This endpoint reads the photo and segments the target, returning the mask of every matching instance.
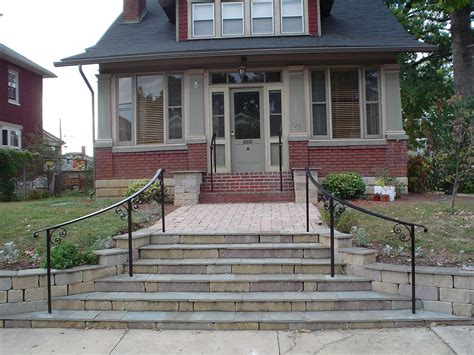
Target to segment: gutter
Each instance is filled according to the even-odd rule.
[[[237,50],[233,49],[214,51],[171,52],[163,54],[150,53],[133,55],[121,55],[98,57],[93,57],[81,59],[64,59],[53,64],[57,67],[73,66],[84,64],[98,64],[118,62],[127,62],[141,60],[175,59],[188,58],[196,58],[214,56],[218,57],[250,55],[295,54],[295,52],[302,53],[316,54],[351,53],[391,52],[430,52],[438,49],[438,46],[427,45],[417,47],[348,47],[332,47],[310,48],[307,47],[282,49],[278,48],[260,49],[243,49]]]

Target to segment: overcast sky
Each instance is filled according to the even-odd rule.
[[[92,154],[92,133],[90,99],[90,94],[76,67],[56,68],[53,63],[65,57],[81,53],[88,47],[94,45],[122,10],[123,0],[0,0],[0,36],[0,42],[54,73],[59,77],[55,79],[44,79],[43,108],[43,128],[59,137],[59,122],[62,118],[62,126],[63,140],[67,142],[63,152],[80,151],[80,146],[85,145],[88,154]],[[97,87],[95,74],[99,73],[97,66],[83,66],[84,70],[95,91]]]

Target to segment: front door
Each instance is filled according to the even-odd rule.
[[[261,90],[257,89],[240,89],[231,91],[231,138],[232,172],[256,172],[265,171],[265,155],[263,113],[263,106]]]

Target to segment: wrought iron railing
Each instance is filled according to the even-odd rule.
[[[217,170],[217,163],[216,144],[216,133],[213,133],[210,144],[210,171],[211,189],[211,193],[214,189],[213,188],[213,175]]]
[[[280,190],[282,193],[283,189],[283,181],[282,162],[282,145],[283,147],[282,138],[282,127],[280,124],[279,133],[279,139],[278,143],[279,149],[279,166],[280,184]]]
[[[159,169],[153,177],[145,186],[135,193],[128,197],[120,201],[100,210],[69,221],[38,230],[33,234],[36,239],[42,232],[46,232],[46,256],[47,278],[47,295],[48,311],[50,314],[52,309],[51,282],[51,246],[60,244],[63,238],[68,234],[64,227],[75,223],[80,222],[99,215],[111,210],[114,210],[121,219],[128,221],[128,256],[129,276],[133,277],[133,255],[132,232],[132,212],[137,212],[140,204],[142,204],[141,195],[157,181],[159,181],[160,191],[159,196],[154,196],[154,198],[161,206],[161,210],[162,232],[165,232],[165,214],[164,205],[165,201],[164,188],[164,169]]]
[[[416,227],[423,228],[425,233],[429,230],[423,225],[405,221],[395,218],[383,215],[366,209],[339,198],[335,196],[323,188],[314,178],[308,166],[306,169],[306,228],[308,233],[310,230],[309,205],[309,181],[316,187],[322,196],[321,199],[324,203],[324,209],[329,211],[330,247],[331,278],[335,276],[335,219],[340,217],[347,207],[374,217],[395,223],[393,231],[399,238],[403,242],[411,242],[411,290],[412,312],[414,315],[416,311],[416,282],[415,278],[416,260],[416,248],[415,235]]]

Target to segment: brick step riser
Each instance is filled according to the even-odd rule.
[[[236,244],[259,243],[319,243],[319,235],[237,235],[211,235],[207,236],[191,235],[151,235],[151,244]],[[128,239],[124,241],[128,244]]]
[[[214,259],[237,258],[246,258],[250,259],[255,258],[301,258],[324,259],[329,258],[331,252],[327,249],[255,249],[251,250],[225,249],[172,249],[164,250],[142,249],[139,254],[141,258],[148,259]]]
[[[78,300],[57,300],[52,302],[54,310],[86,310],[109,311],[163,311],[186,312],[197,311],[248,312],[291,312],[314,311],[356,311],[379,310],[394,310],[411,309],[411,301],[373,300],[348,300],[326,301],[264,301],[260,302],[252,301],[218,301],[214,302],[200,301],[145,301],[141,300],[129,301],[116,301],[92,300],[88,301]]]
[[[278,191],[279,192],[247,192],[243,193],[215,192],[212,193],[206,192],[201,193],[198,200],[202,203],[261,203],[266,202],[285,203],[294,202],[295,198],[293,192],[287,191],[282,192]]]
[[[327,282],[279,281],[231,282],[210,282],[206,281],[202,282],[159,282],[155,281],[139,282],[121,282],[95,281],[95,291],[102,292],[283,292],[287,291],[292,292],[300,292],[307,291],[311,292],[320,291],[372,291],[371,281],[337,282]]]
[[[330,266],[328,265],[270,265],[184,265],[176,266],[172,265],[160,266],[154,265],[134,265],[133,270],[135,274],[250,274],[254,275],[261,274],[330,274]],[[336,264],[335,269],[336,274],[343,274],[343,266]],[[128,272],[128,266],[125,267],[125,272]]]
[[[427,321],[414,319],[409,321],[353,321],[349,322],[345,321],[319,322],[310,321],[304,322],[299,321],[291,322],[286,321],[262,322],[181,322],[171,321],[167,322],[141,321],[130,322],[124,321],[102,321],[98,320],[90,321],[76,320],[78,321],[64,320],[5,320],[4,328],[64,328],[87,329],[142,329],[165,330],[309,330],[356,329],[390,328],[413,327],[429,327],[433,322],[430,320]],[[472,321],[459,320],[436,321],[436,325],[472,325]]]

